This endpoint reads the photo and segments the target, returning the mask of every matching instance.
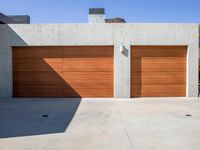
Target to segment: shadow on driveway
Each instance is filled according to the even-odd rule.
[[[75,99],[23,99],[1,100],[0,103],[0,138],[17,137],[22,136],[39,135],[43,134],[60,133],[65,132],[70,123],[74,116],[78,108],[82,98],[77,98]]]

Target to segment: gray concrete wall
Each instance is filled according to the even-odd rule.
[[[198,93],[198,48],[199,44],[198,37],[198,24],[35,24],[27,25],[0,25],[0,97],[12,97],[12,46],[28,46],[71,45],[114,45],[114,98],[130,98],[130,52],[131,54],[130,47],[132,45],[188,45],[187,60],[187,97],[197,97]],[[120,46],[124,45],[129,55],[125,55],[120,52]]]

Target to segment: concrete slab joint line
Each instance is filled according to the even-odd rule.
[[[12,57],[12,46],[114,46],[114,98],[130,98],[131,96],[131,50],[131,46],[187,46],[187,50],[186,89],[186,97],[198,97],[198,62],[199,50],[198,32],[199,28],[197,24],[145,24],[141,23],[137,24],[132,23],[120,24],[104,24],[106,23],[94,24],[89,24],[13,24],[7,25],[1,24],[0,27],[0,68],[0,90],[0,98],[10,98],[13,96]],[[125,50],[120,51],[120,46],[124,46]]]
[[[114,104],[117,112],[121,121],[121,122],[123,125],[124,130],[128,139],[132,150],[134,150],[134,147],[131,139],[126,127],[125,122],[123,118],[122,114],[121,114],[117,104],[116,100],[115,98]]]

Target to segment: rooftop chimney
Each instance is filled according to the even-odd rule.
[[[89,23],[105,23],[105,12],[104,8],[90,8],[89,11],[88,19]]]

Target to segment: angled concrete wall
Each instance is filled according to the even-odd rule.
[[[130,80],[131,76],[130,63],[130,49],[131,45],[184,45],[188,46],[187,57],[187,97],[197,97],[198,93],[198,45],[199,47],[198,38],[198,24],[43,24],[34,24],[30,25],[0,25],[0,97],[12,97],[12,46],[45,46],[74,45],[72,46],[81,45],[114,45],[114,98],[130,98]],[[123,55],[120,51],[120,46],[124,46],[127,52]]]

